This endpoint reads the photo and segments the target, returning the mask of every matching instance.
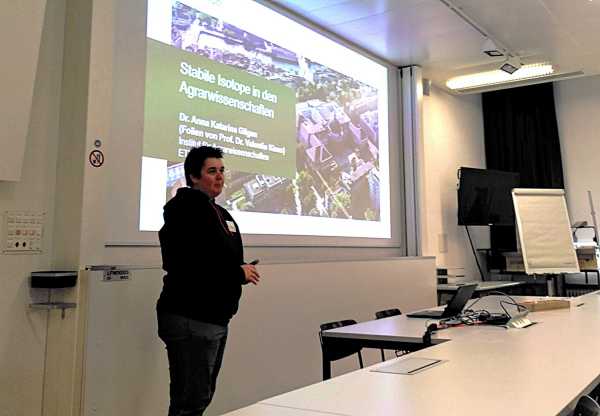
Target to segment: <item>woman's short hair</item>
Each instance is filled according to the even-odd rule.
[[[193,183],[190,176],[191,175],[199,179],[201,175],[201,170],[207,158],[214,158],[223,159],[223,151],[219,148],[208,146],[201,146],[190,149],[184,163],[184,172],[187,186],[191,187]]]

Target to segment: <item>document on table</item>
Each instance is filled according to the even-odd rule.
[[[371,371],[377,372],[398,374],[411,375],[424,371],[441,363],[445,362],[445,360],[411,357],[396,362],[387,366],[383,366]]]

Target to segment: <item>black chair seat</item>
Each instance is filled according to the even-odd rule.
[[[360,368],[363,368],[363,362],[361,353],[362,347],[359,345],[347,340],[338,339],[322,336],[322,331],[333,329],[345,326],[352,325],[358,323],[354,320],[341,320],[343,321],[328,322],[320,325],[319,338],[321,346],[323,365],[323,380],[331,379],[331,362],[350,356],[354,354],[358,354]]]
[[[393,309],[388,309],[376,312],[375,315],[376,319],[381,319],[393,316],[397,316],[402,314],[400,310],[396,308],[391,308]],[[395,353],[397,357],[402,355],[406,353],[406,351],[396,350],[395,349]],[[384,349],[381,349],[381,353],[382,361],[385,361],[385,358]]]
[[[584,395],[578,401],[575,409],[572,416],[600,416],[600,407],[598,403],[592,398],[590,396]]]
[[[379,311],[375,313],[376,319],[380,319],[392,316],[402,315],[400,310],[396,308],[391,308],[393,309],[390,309]]]

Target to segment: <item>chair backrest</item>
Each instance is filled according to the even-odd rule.
[[[584,395],[578,401],[575,409],[572,416],[600,416],[600,407],[598,403],[592,398],[590,396]]]
[[[358,345],[353,345],[345,340],[339,340],[335,338],[323,337],[321,336],[322,331],[333,329],[350,325],[356,324],[356,320],[343,320],[341,321],[329,322],[320,325],[319,337],[323,354],[330,361],[334,361],[360,352],[363,348]]]
[[[396,308],[391,308],[393,309],[390,309],[379,311],[375,313],[376,319],[380,319],[392,316],[402,315],[400,310]]]

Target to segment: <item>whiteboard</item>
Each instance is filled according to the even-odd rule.
[[[512,194],[517,221],[519,238],[525,266],[526,274],[563,273],[580,272],[571,234],[571,229],[567,209],[564,189],[513,189]]]

